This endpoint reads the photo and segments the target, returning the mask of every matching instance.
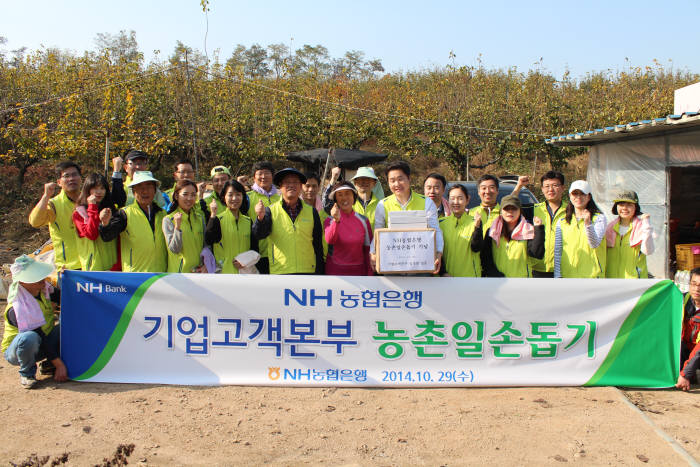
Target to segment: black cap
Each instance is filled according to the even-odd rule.
[[[307,177],[303,173],[298,170],[294,168],[285,168],[274,174],[273,181],[276,186],[280,186],[283,179],[288,175],[294,175],[298,176],[302,184],[307,182]]]
[[[148,158],[147,154],[141,151],[137,150],[130,150],[125,157],[125,161],[127,161],[142,158],[147,161],[149,159]]]

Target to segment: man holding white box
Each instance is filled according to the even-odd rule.
[[[443,247],[443,237],[439,225],[436,206],[432,200],[412,191],[410,185],[410,166],[405,162],[399,161],[389,165],[386,170],[389,187],[394,194],[378,202],[375,214],[375,230],[386,227],[390,212],[399,211],[422,211],[427,221],[427,227],[434,229],[436,234],[435,245],[435,252],[434,275],[439,273]],[[376,269],[376,260],[375,241],[373,240],[370,247],[370,258],[372,265]]]

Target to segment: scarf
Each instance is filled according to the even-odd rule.
[[[521,215],[520,221],[516,226],[511,234],[511,240],[529,240],[534,238],[534,227]],[[504,225],[503,218],[499,215],[493,222],[490,228],[489,235],[495,242],[497,247],[499,244]]]
[[[643,221],[636,215],[631,222],[630,231],[631,229],[630,238],[630,246],[635,247],[641,244],[645,237],[646,230],[643,225]],[[618,215],[615,219],[608,223],[605,234],[607,245],[609,247],[614,247],[617,233],[613,228],[620,222],[620,218]]]
[[[268,197],[268,198],[278,193],[277,187],[273,185],[271,186],[271,190],[268,192],[266,191],[256,183],[255,182],[251,188],[251,189],[256,192]]]
[[[38,301],[16,280],[12,282],[8,292],[7,302],[12,304],[17,322],[19,332],[29,331],[40,327],[47,323]],[[48,299],[51,292],[53,292],[53,287],[45,280],[43,289],[40,292]],[[10,268],[14,276],[19,273],[15,265]]]

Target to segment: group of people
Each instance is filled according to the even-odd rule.
[[[257,251],[255,269],[261,274],[302,274],[369,275],[376,273],[377,248],[373,231],[387,227],[391,211],[421,211],[429,227],[435,230],[435,255],[433,275],[475,277],[647,278],[646,256],[653,252],[653,234],[648,215],[642,213],[636,192],[624,190],[614,201],[611,223],[594,202],[589,183],[580,179],[569,185],[567,200],[564,175],[550,170],[540,178],[544,201],[535,205],[532,224],[525,218],[518,192],[530,182],[528,176],[520,176],[513,192],[499,200],[499,178],[486,173],[476,181],[480,205],[469,210],[470,192],[463,183],[448,185],[444,176],[435,172],[425,177],[422,195],[412,189],[410,165],[402,161],[392,162],[384,169],[391,195],[378,200],[375,188],[379,180],[372,167],[360,167],[350,181],[340,181],[341,168],[331,170],[330,183],[324,188],[317,174],[305,174],[291,167],[276,171],[269,161],[255,163],[250,181],[246,176],[235,179],[225,165],[211,168],[212,193],[205,194],[205,182],[195,183],[193,163],[181,159],[174,167],[174,187],[162,192],[160,183],[148,169],[148,155],[133,149],[122,158],[114,158],[111,180],[96,172],[88,175],[83,183],[80,166],[68,160],[56,166],[56,181],[45,184],[43,196],[30,213],[29,223],[36,228],[48,225],[53,245],[55,268],[100,271],[203,273],[233,274],[251,271],[251,264],[242,264],[243,253]],[[43,350],[54,330],[47,317],[43,325],[28,329],[9,318],[17,313],[17,304],[8,299],[2,350],[10,363],[19,364],[23,386],[32,387],[37,358],[55,355],[39,349],[33,359],[25,358],[17,337],[32,331],[39,336]],[[37,268],[31,258],[21,257],[15,284],[35,298],[37,319],[50,297],[44,277],[28,282],[19,270]],[[63,378],[62,364],[50,358],[48,370]]]

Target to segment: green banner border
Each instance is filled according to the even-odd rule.
[[[682,322],[682,294],[671,280],[664,280],[654,285],[645,291],[623,323],[606,358],[596,372],[583,386],[622,386],[660,388],[673,386],[678,376],[680,367],[680,342]]]
[[[94,377],[107,365],[116,351],[129,325],[135,310],[147,290],[159,279],[167,275],[167,273],[162,273],[151,277],[142,283],[137,289],[127,304],[111,336],[97,360],[82,374],[72,380],[81,381]]]

